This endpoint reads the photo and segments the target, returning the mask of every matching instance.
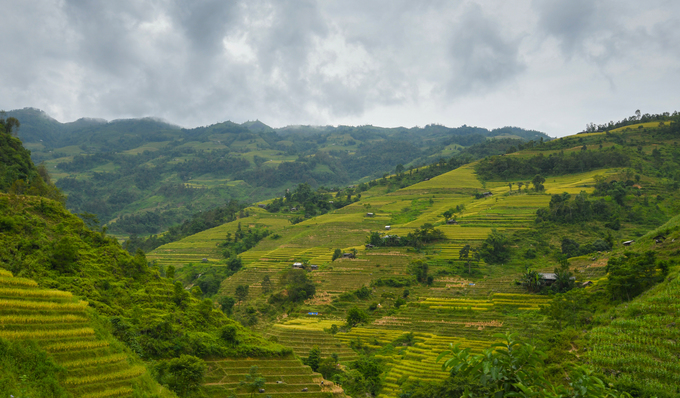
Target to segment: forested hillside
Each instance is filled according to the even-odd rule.
[[[522,141],[550,139],[545,134],[512,127],[493,130],[464,126],[455,129],[433,124],[422,128],[383,128],[371,126],[310,127],[300,126],[273,129],[258,121],[239,124],[228,122],[198,128],[186,129],[153,119],[115,120],[82,119],[69,123],[60,123],[39,110],[27,108],[7,113],[21,122],[18,134],[28,148],[35,163],[45,165],[60,188],[68,195],[67,207],[75,213],[91,213],[114,234],[126,236],[156,234],[182,222],[190,216],[234,200],[249,203],[280,195],[287,189],[305,182],[315,189],[341,187],[394,172],[398,166],[407,169],[430,164],[467,150],[471,160],[499,152],[487,143],[490,138],[513,139],[515,148]]]

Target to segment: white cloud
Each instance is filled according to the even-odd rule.
[[[680,86],[680,57],[680,3],[662,0],[643,2],[605,0],[429,1],[415,2],[403,0],[287,1],[156,0],[134,1],[37,0],[29,2],[6,2],[3,9],[8,17],[0,27],[0,43],[6,55],[0,65],[0,108],[40,107],[62,122],[84,117],[115,118],[157,116],[188,127],[230,119],[239,122],[256,118],[275,126],[316,123],[325,124],[423,125],[434,122],[450,125],[468,124],[489,127],[513,125],[544,130],[553,136],[577,132],[587,123],[623,118],[639,107],[643,112],[673,111],[680,97],[675,87]]]

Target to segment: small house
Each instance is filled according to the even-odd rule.
[[[454,219],[448,219],[446,222],[446,224],[452,225],[456,225],[459,223]]]
[[[328,201],[328,203],[332,204],[335,202],[331,200],[332,201]]]
[[[201,262],[203,263],[207,263],[208,261],[208,259],[206,258],[202,258]]]
[[[588,286],[592,286],[593,284],[593,282],[591,281],[586,281],[581,284],[581,287],[585,287],[584,288]]]
[[[300,262],[295,262],[294,264],[293,262],[292,268],[297,269],[303,269],[303,264]]]
[[[370,244],[366,244],[365,247],[367,249],[374,248],[374,245]]]
[[[485,197],[489,197],[493,195],[492,192],[490,192],[488,191],[481,194]]]
[[[369,217],[373,217],[374,215],[374,213],[370,212],[365,214],[367,215],[365,216]]]
[[[557,280],[557,276],[556,273],[540,273],[538,274],[541,279],[541,283],[544,285],[549,286],[553,284]],[[570,279],[575,281],[575,277],[572,276]]]
[[[391,226],[387,225],[389,226],[385,226],[385,230],[391,230]]]
[[[290,210],[291,212],[296,211],[299,209],[296,207],[291,207]]]
[[[258,207],[264,209],[266,208],[266,205],[264,204],[258,204]]]
[[[355,258],[355,257],[354,253],[350,252],[348,253],[344,253],[342,254],[342,258]]]
[[[622,243],[624,247],[625,246],[631,246],[632,243],[634,243],[634,240],[628,240],[630,241],[626,241]]]
[[[318,270],[319,268],[319,266],[317,265],[313,265],[315,264],[311,265],[311,270]]]

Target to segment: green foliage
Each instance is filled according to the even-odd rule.
[[[541,308],[541,313],[548,316],[556,328],[561,330],[565,326],[582,327],[590,323],[595,310],[590,297],[587,291],[583,289],[575,289],[563,294],[559,294],[555,295],[548,305]]]
[[[425,284],[427,284],[428,280],[428,273],[429,267],[427,263],[419,259],[410,263],[409,268],[409,273],[415,277],[418,282]]]
[[[451,350],[441,353],[437,360],[450,356],[441,367],[446,370],[450,369],[453,375],[477,380],[481,386],[478,392],[476,386],[467,386],[463,396],[470,397],[480,394],[499,398],[506,397],[590,397],[594,398],[607,397],[629,397],[628,393],[620,393],[610,388],[590,370],[584,367],[575,367],[571,369],[569,385],[555,385],[545,379],[544,359],[546,355],[535,347],[518,339],[514,334],[494,334],[495,338],[504,339],[504,343],[496,343],[479,355],[472,355],[469,348],[464,349],[451,345]]]
[[[371,289],[366,286],[362,286],[361,288],[357,289],[354,293],[359,299],[364,300],[368,299],[372,294],[372,289]]]
[[[488,236],[483,242],[479,250],[480,257],[487,263],[494,264],[506,263],[510,258],[509,238],[503,233],[499,232],[494,228]]]
[[[313,371],[316,372],[318,371],[322,360],[321,355],[321,349],[317,346],[315,346],[310,350],[307,358],[303,360],[304,364],[310,366]]]
[[[269,303],[274,304],[282,304],[287,302],[296,303],[313,297],[316,292],[316,287],[313,282],[308,276],[306,270],[296,269],[289,269],[281,276],[280,283],[284,290],[272,295],[269,300]]]
[[[247,299],[249,292],[249,286],[247,285],[238,285],[235,290],[235,295],[237,299],[241,302],[245,301]]]
[[[218,298],[218,302],[220,305],[223,313],[224,313],[229,316],[231,316],[233,309],[234,305],[236,304],[236,300],[232,297],[228,296],[221,296]]]
[[[341,257],[342,256],[342,252],[341,249],[337,248],[336,248],[333,253],[331,262],[332,261],[335,261],[336,259]]]
[[[367,313],[355,306],[347,310],[347,315],[346,322],[349,327],[354,327],[360,324],[367,323],[369,318]]]
[[[253,364],[250,368],[248,373],[243,380],[239,381],[239,385],[245,387],[247,391],[251,394],[251,398],[257,392],[265,386],[266,380],[263,376],[259,371],[259,367]]]
[[[153,368],[153,372],[156,379],[159,383],[167,386],[180,397],[187,397],[189,393],[196,391],[203,381],[206,372],[208,368],[204,361],[199,358],[189,355],[181,355],[180,357],[167,360],[163,360],[156,363]]]
[[[629,301],[654,285],[662,281],[668,273],[668,262],[657,261],[655,252],[651,251],[647,251],[644,253],[627,252],[621,257],[613,257],[609,259],[606,269],[608,273],[607,290],[610,295],[611,299],[617,301],[622,300]]]
[[[560,175],[583,172],[597,169],[619,167],[625,167],[630,165],[630,157],[622,151],[613,148],[608,150],[592,151],[592,150],[573,152],[567,155],[562,152],[545,156],[542,153],[528,158],[512,156],[494,156],[483,159],[476,165],[475,170],[482,179],[487,180],[497,179],[501,180],[525,178],[533,178],[532,182],[536,191],[542,191],[544,179],[543,175]]]
[[[539,174],[538,174],[533,177],[532,181],[531,181],[533,185],[536,192],[541,192],[545,189],[543,183],[545,182],[545,178]]]
[[[0,390],[5,397],[68,397],[72,396],[62,387],[66,374],[66,369],[56,364],[52,358],[33,341],[12,341],[0,339]]]
[[[241,223],[239,222],[235,233],[232,240],[231,233],[227,234],[226,241],[219,244],[219,247],[223,248],[222,255],[226,258],[232,260],[233,257],[252,248],[261,240],[268,236],[271,232],[265,228],[249,228],[244,232],[241,227]],[[237,271],[238,269],[233,270]]]
[[[542,280],[538,272],[534,270],[529,270],[521,276],[520,281],[521,285],[529,292],[535,293],[540,291],[542,286]]]

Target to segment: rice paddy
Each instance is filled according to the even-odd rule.
[[[127,354],[110,347],[108,341],[99,339],[94,328],[88,326],[87,302],[75,300],[71,293],[55,290],[39,289],[34,281],[23,278],[14,278],[10,272],[0,269],[0,338],[14,340],[34,340],[58,362],[68,370],[64,385],[70,393],[77,397],[87,398],[106,397],[131,397],[134,391],[132,384],[141,376],[146,373],[146,367],[142,365],[130,365]]]
[[[480,352],[494,342],[493,334],[512,330],[541,329],[538,325],[528,324],[526,314],[536,311],[548,302],[547,297],[527,294],[515,283],[518,274],[501,266],[477,264],[484,277],[436,277],[431,286],[412,285],[408,304],[394,313],[387,313],[404,288],[374,287],[371,300],[383,305],[370,313],[370,323],[332,336],[326,331],[334,324],[341,327],[346,310],[355,305],[366,306],[365,302],[337,300],[341,295],[372,284],[380,279],[409,278],[408,264],[415,259],[429,260],[434,264],[462,264],[458,252],[467,244],[478,246],[493,229],[510,232],[533,227],[537,208],[548,206],[552,193],[592,191],[595,176],[608,172],[604,170],[548,179],[545,183],[546,193],[536,193],[526,187],[520,191],[515,184],[510,188],[507,182],[488,182],[484,185],[476,178],[472,164],[395,192],[388,193],[381,188],[365,192],[360,201],[344,208],[291,225],[285,215],[260,212],[240,220],[243,225],[265,226],[281,236],[277,239],[265,239],[252,249],[240,255],[244,265],[243,269],[222,283],[220,294],[233,295],[238,285],[250,286],[248,300],[262,298],[261,280],[267,274],[275,287],[282,271],[290,268],[294,261],[307,261],[320,267],[309,274],[317,289],[317,295],[306,302],[300,312],[267,328],[264,333],[291,348],[298,357],[306,357],[313,346],[319,346],[324,357],[337,353],[341,362],[352,362],[358,353],[350,347],[383,349],[405,333],[414,332],[415,344],[395,347],[391,353],[383,355],[385,365],[383,397],[396,397],[400,392],[400,385],[408,378],[435,381],[448,377],[433,360],[453,342]],[[215,244],[238,225],[234,222],[206,231],[181,241],[160,247],[148,257],[164,264],[181,264],[207,258],[211,261],[219,257]],[[404,236],[428,222],[443,231],[446,239],[429,246],[418,254],[403,248],[364,248],[366,236],[373,231]],[[235,391],[234,379],[226,378],[224,368],[215,364],[211,381],[206,383],[207,392],[226,397]],[[335,248],[345,252],[356,249],[358,258],[330,260]],[[455,215],[457,224],[446,224],[442,213],[457,206],[463,209]],[[488,197],[475,199],[474,192],[491,191]],[[436,273],[438,265],[432,265],[431,272]]]

